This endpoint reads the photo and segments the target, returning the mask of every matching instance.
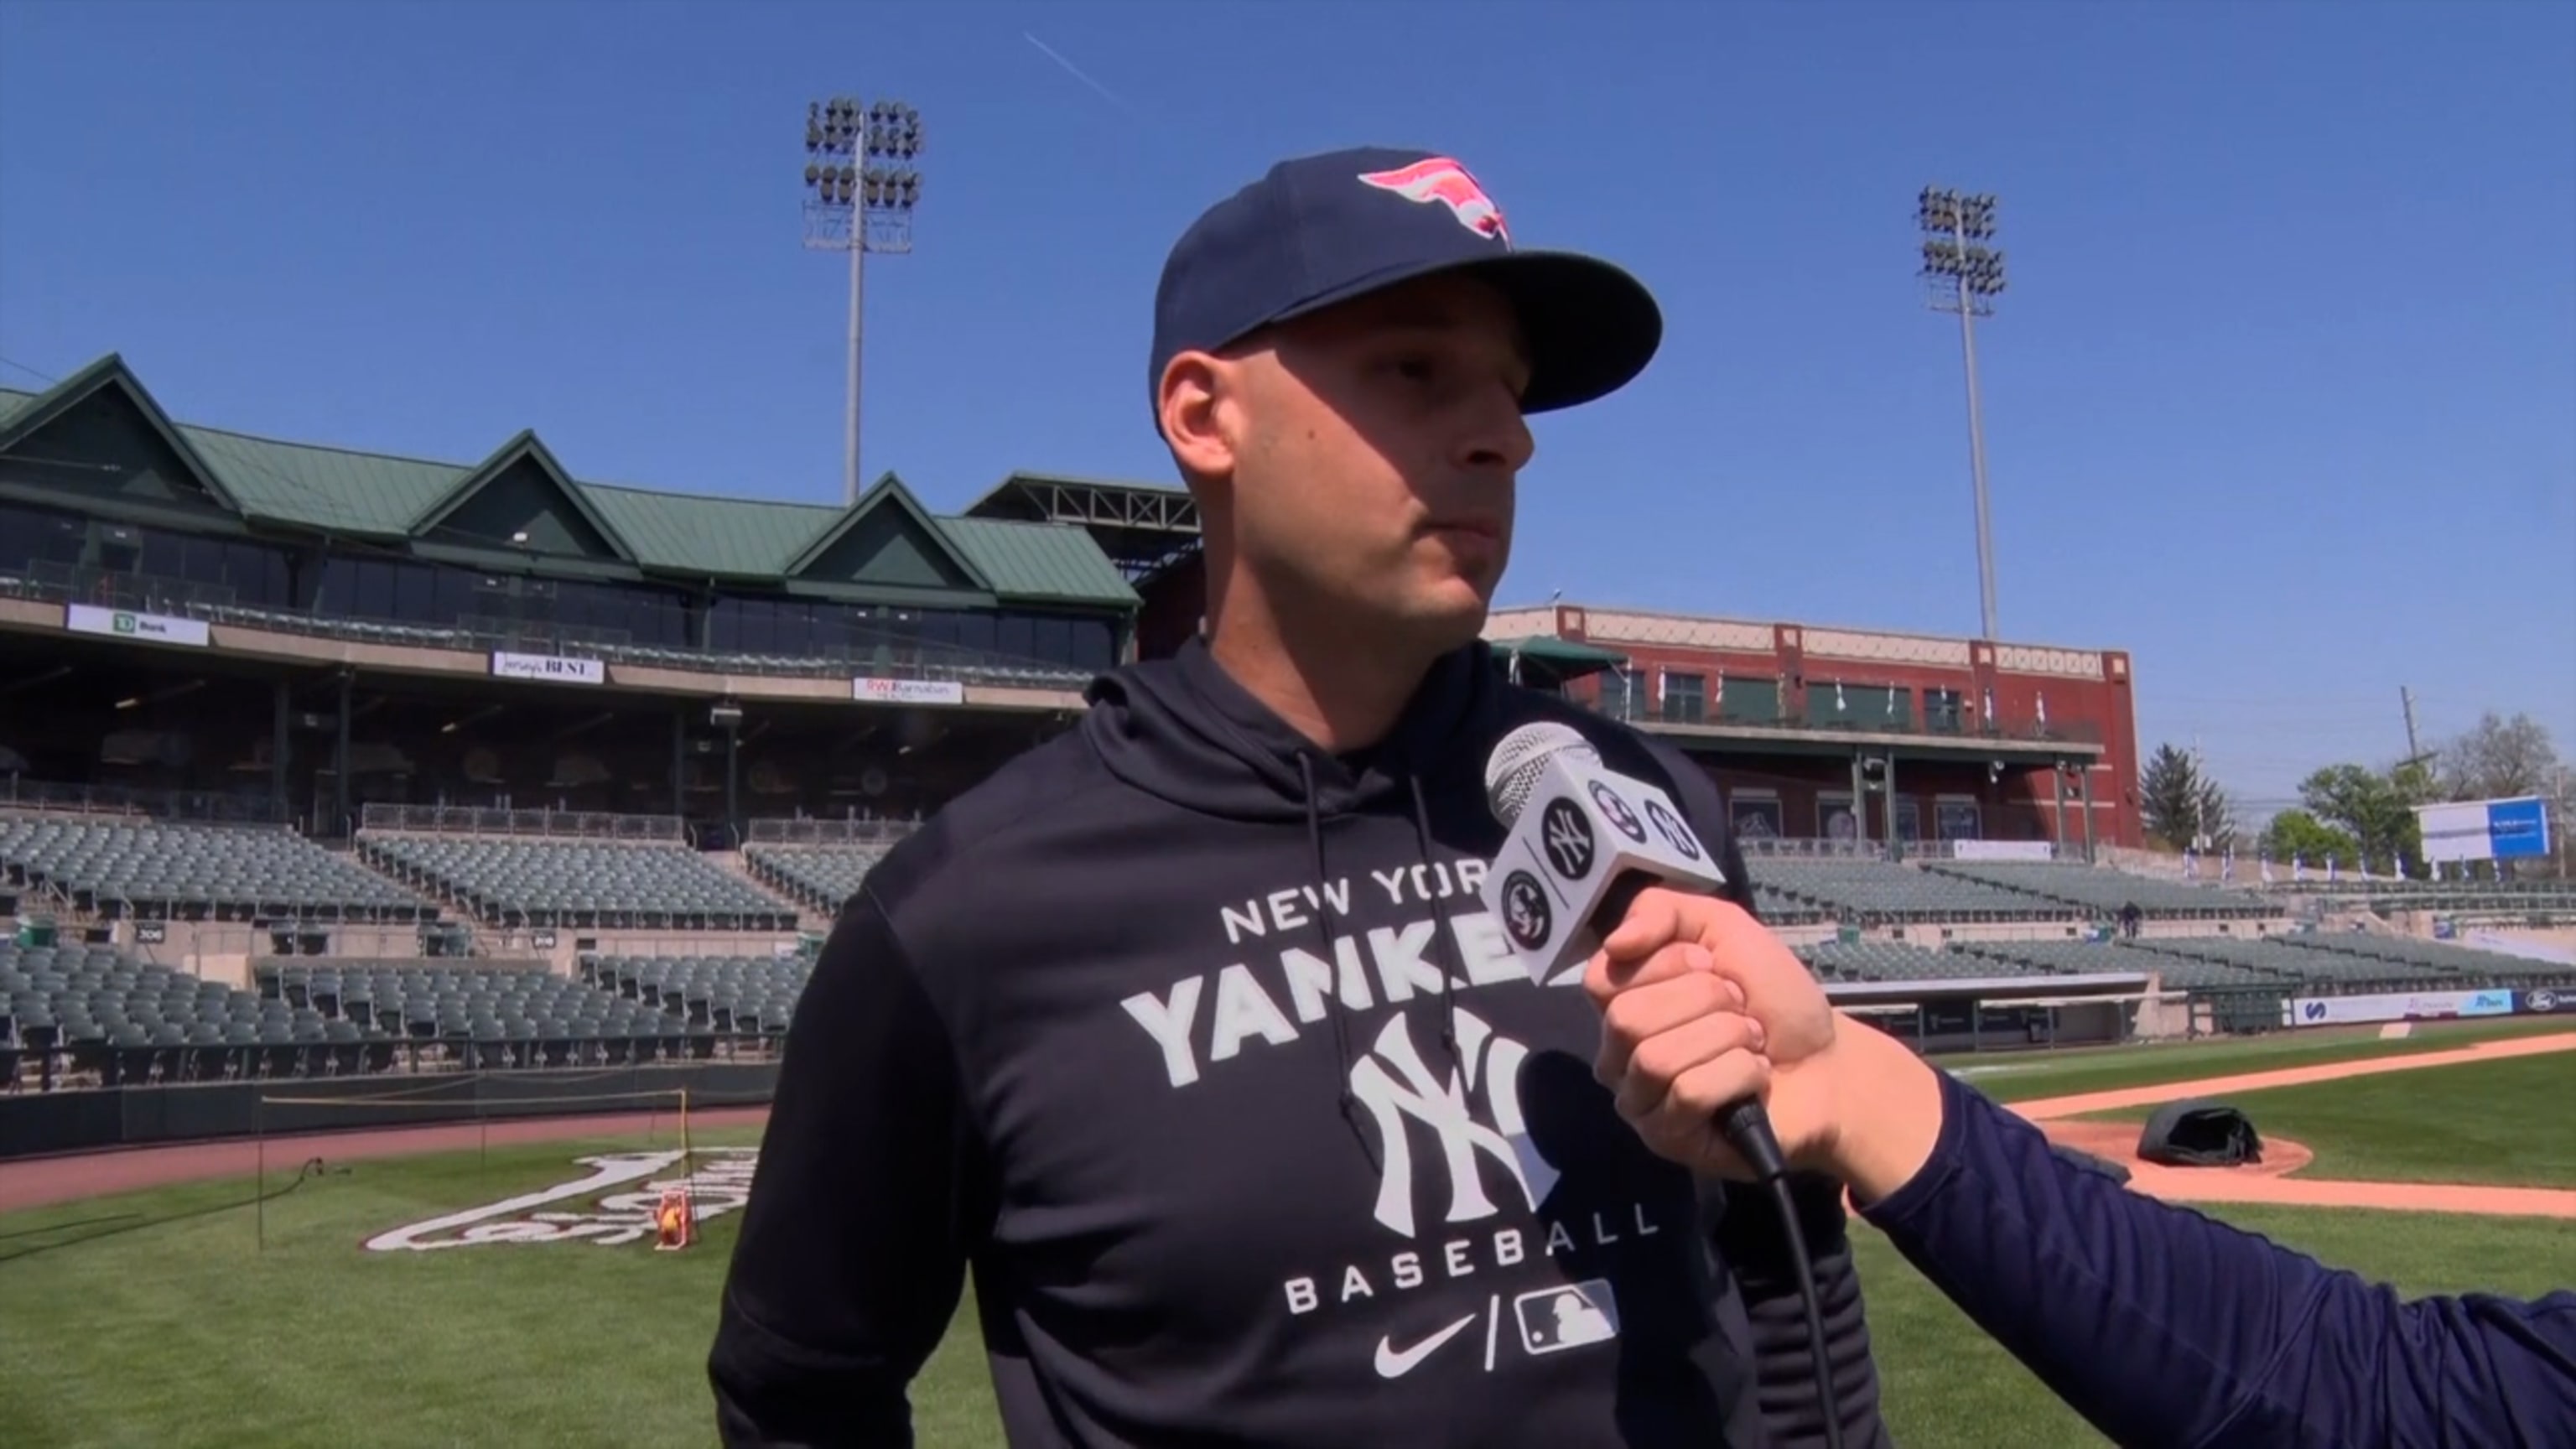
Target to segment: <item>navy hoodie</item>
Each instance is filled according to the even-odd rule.
[[[1548,718],[1581,730],[1612,769],[1662,784],[1721,851],[1739,904],[1751,898],[1709,780],[1672,751],[1564,701],[1509,685],[1481,643],[1441,660],[1384,744],[1349,756],[1321,752],[1243,690],[1194,641],[1174,659],[1126,667],[1096,682],[1081,726],[1011,762],[891,851],[840,914],[794,1021],[709,1360],[722,1437],[729,1446],[909,1445],[909,1385],[948,1328],[970,1270],[1001,1414],[1012,1446],[1654,1446],[1783,1449],[1822,1442],[1807,1337],[1776,1209],[1760,1194],[1726,1194],[1644,1151],[1591,1074],[1599,1023],[1574,971],[1543,988],[1516,966],[1478,899],[1483,865],[1502,841],[1482,786],[1485,757],[1511,727]],[[1850,1449],[1884,1446],[1873,1366],[1836,1188],[1802,1182],[1800,1219],[1818,1264]]]

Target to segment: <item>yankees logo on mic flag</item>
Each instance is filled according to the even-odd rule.
[[[1597,950],[1602,931],[1595,920],[1607,903],[1621,911],[1638,884],[1663,884],[1686,891],[1714,893],[1726,883],[1712,852],[1694,833],[1673,801],[1659,787],[1604,769],[1598,753],[1572,727],[1534,722],[1508,734],[1491,755],[1486,772],[1489,803],[1509,832],[1484,882],[1483,895],[1505,942],[1535,983],[1543,983]]]

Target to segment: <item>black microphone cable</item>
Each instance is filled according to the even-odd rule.
[[[1813,1372],[1828,1449],[1843,1449],[1839,1402],[1814,1269],[1789,1180],[1786,1162],[1761,1102],[1748,1098],[1727,1108],[1720,1119],[1720,1129],[1768,1189],[1783,1221],[1807,1327]]]

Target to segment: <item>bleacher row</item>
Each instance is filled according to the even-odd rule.
[[[810,911],[832,915],[858,890],[861,880],[883,854],[882,846],[785,846],[750,844],[743,849],[746,867],[754,877]]]
[[[435,907],[390,880],[290,832],[278,829],[34,816],[0,816],[0,870],[11,885],[54,884],[82,911],[188,920],[249,918],[328,919],[404,922],[434,917]]]
[[[2424,911],[2513,915],[2560,916],[2576,912],[2576,883],[2541,880],[2470,881],[2412,880],[2405,881],[2321,882],[2313,876],[2305,882],[2276,881],[2262,888],[2275,896],[2308,895],[2351,907],[2356,905],[2383,915],[2403,911]]]
[[[2172,882],[2077,863],[1926,861],[1916,865],[1864,858],[1754,856],[1745,862],[1761,893],[1765,919],[1783,925],[1830,919],[1866,927],[1927,923],[1990,924],[2107,919],[2135,904],[2144,920],[2215,921],[2278,918],[2285,906],[2249,892]],[[1768,895],[1781,897],[1784,913],[1773,913]]]
[[[403,923],[438,919],[443,909],[497,927],[757,932],[795,930],[799,910],[832,914],[883,851],[878,845],[753,846],[744,855],[755,886],[686,844],[445,835],[361,834],[350,852],[336,852],[283,828],[28,816],[0,816],[0,886],[56,888],[77,913],[180,921],[337,921]]]
[[[687,844],[362,832],[349,853],[336,852],[279,828],[0,817],[0,876],[10,884],[52,883],[81,911],[171,919],[411,920],[434,918],[442,908],[501,927],[754,931],[793,929],[798,911],[832,915],[882,854],[882,844],[749,845],[738,876]],[[2163,880],[2075,863],[1924,861],[1756,855],[1747,861],[1764,918],[1776,925],[2071,922],[2112,917],[2132,903],[2151,921],[2197,921],[2278,918],[2286,905],[2257,892]]]
[[[485,923],[504,926],[684,930],[763,931],[794,929],[796,913],[685,845],[538,839],[486,839],[464,836],[360,836],[355,853],[378,870]]]
[[[0,1091],[14,1087],[30,1057],[48,1085],[57,1073],[106,1086],[355,1074],[360,1072],[608,1066],[655,1060],[702,1059],[773,1047],[792,1016],[811,965],[801,958],[611,956],[585,959],[577,976],[552,974],[541,962],[459,965],[432,962],[304,958],[258,964],[248,991],[135,959],[108,946],[26,946],[0,938]]]
[[[1978,941],[1938,949],[1884,941],[1831,941],[1795,948],[1822,981],[1897,983],[2142,973],[2158,977],[2164,989],[2201,993],[2253,992],[2335,994],[2371,991],[2413,991],[2524,988],[2576,982],[2576,968],[2429,941],[2349,933],[2248,939],[2222,936],[2082,941]]]

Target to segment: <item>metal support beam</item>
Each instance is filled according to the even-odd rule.
[[[291,820],[290,789],[291,722],[293,711],[293,695],[291,683],[281,678],[274,687],[271,750],[271,799],[275,818],[282,821]]]
[[[1882,786],[1888,856],[1891,861],[1901,861],[1904,857],[1904,845],[1898,821],[1898,782],[1896,757],[1891,753],[1882,757]]]
[[[738,849],[741,833],[738,804],[740,730],[737,722],[727,725],[724,731],[725,748],[723,801],[724,819],[728,838]]]
[[[686,758],[687,719],[691,706],[685,703],[674,706],[671,718],[671,814],[685,820],[687,815]]]
[[[350,768],[351,746],[351,713],[354,670],[344,669],[338,673],[335,709],[335,749],[333,763],[334,787],[334,815],[329,832],[335,839],[353,833],[350,822],[351,810]]]

